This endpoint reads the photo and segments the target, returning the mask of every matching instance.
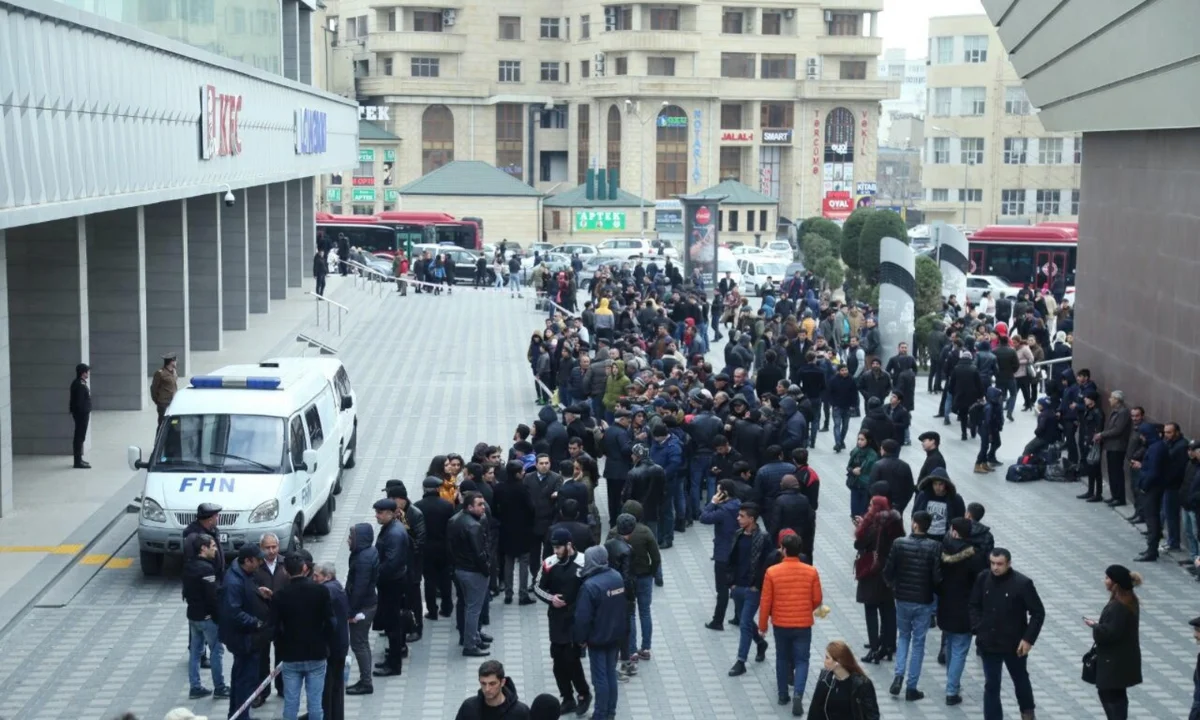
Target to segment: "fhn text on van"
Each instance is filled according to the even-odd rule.
[[[241,95],[224,94],[218,93],[214,85],[206,85],[200,87],[201,109],[201,160],[209,160],[215,157],[231,156],[240,154],[242,149],[239,133],[239,122],[243,99]]]
[[[235,478],[229,477],[221,477],[217,478],[207,477],[183,477],[180,483],[179,491],[183,492],[194,486],[201,492],[235,492]]]

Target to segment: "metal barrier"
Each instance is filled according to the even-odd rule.
[[[1073,358],[1069,356],[1064,358],[1057,358],[1034,363],[1032,367],[1036,369],[1058,363],[1065,362],[1070,363]]]
[[[356,287],[360,280],[372,283],[370,288],[372,292],[378,294],[380,288],[384,286],[390,287],[396,279],[394,276],[382,273],[372,268],[352,260],[348,260],[344,263],[355,270],[355,281]]]
[[[274,679],[281,671],[282,663],[278,663],[271,672],[259,685],[251,695],[236,711],[228,720],[237,720],[247,712],[254,699],[265,690],[269,693],[269,688]]]
[[[320,328],[321,312],[321,304],[325,302],[326,316],[326,330],[332,331],[332,322],[331,320],[332,310],[331,306],[338,308],[337,321],[337,333],[340,337],[342,329],[342,319],[343,313],[349,313],[349,308],[314,292],[306,292],[306,294],[313,296],[317,300],[316,309],[316,325]]]

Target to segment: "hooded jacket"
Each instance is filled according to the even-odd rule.
[[[946,536],[942,545],[942,582],[938,589],[939,600],[937,614],[938,625],[944,632],[961,633],[971,633],[971,625],[969,605],[974,583],[979,573],[987,569],[987,557],[966,541]]]
[[[867,404],[867,411],[860,426],[859,432],[867,432],[877,446],[885,440],[895,438],[895,426],[882,407],[882,402],[872,397]]]
[[[557,555],[552,554],[545,558],[534,585],[535,595],[549,606],[547,612],[551,644],[568,644],[573,641],[572,628],[575,606],[583,582],[584,556],[583,551],[577,551],[566,561],[560,561]],[[553,605],[554,596],[560,596],[566,605],[560,608]]]
[[[986,400],[980,432],[985,431],[998,434],[1002,431],[1005,419],[1002,401],[1004,392],[993,386],[987,388],[985,396]]]
[[[1155,426],[1149,423],[1144,422],[1138,426],[1138,431],[1142,438],[1145,445],[1145,450],[1142,458],[1138,476],[1138,488],[1144,491],[1167,486],[1166,469],[1168,452],[1167,447]]]
[[[373,527],[367,523],[354,524],[352,531],[350,553],[345,589],[348,600],[350,617],[377,606],[376,586],[378,582],[380,565],[378,552],[374,545]]]
[[[546,424],[546,434],[544,438],[549,447],[548,453],[553,467],[558,467],[560,462],[569,459],[568,444],[569,440],[566,428],[560,421],[557,413],[551,405],[545,405],[538,411],[538,418]]]
[[[1077,418],[1077,411],[1076,406],[1081,397],[1074,371],[1068,367],[1060,372],[1059,377],[1064,386],[1061,395],[1059,411],[1064,422],[1074,422]]]
[[[787,457],[795,449],[804,447],[807,434],[807,422],[803,413],[799,412],[799,405],[795,399],[789,396],[779,401],[784,420],[779,444]]]
[[[921,480],[912,512],[925,511],[932,515],[933,521],[927,534],[934,539],[941,539],[949,533],[949,523],[954,519],[965,516],[965,503],[961,496],[957,494],[956,488],[944,468],[937,468]],[[938,496],[933,489],[933,484],[936,480],[946,484],[946,493],[942,496]]]
[[[572,628],[575,644],[584,644],[597,649],[608,649],[617,647],[628,640],[627,621],[630,607],[627,602],[625,581],[619,572],[594,559],[600,557],[607,559],[607,552],[600,548],[591,548],[585,556],[583,569],[580,573],[584,579],[576,602]]]
[[[606,297],[600,299],[595,312],[594,324],[597,331],[608,329],[609,330],[613,329],[615,322],[615,318],[610,306],[610,299]]]

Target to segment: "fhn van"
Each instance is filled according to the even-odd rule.
[[[166,555],[182,555],[184,529],[195,520],[198,506],[209,501],[222,507],[216,530],[227,558],[246,544],[257,544],[266,532],[277,535],[282,550],[300,550],[306,528],[321,536],[330,532],[336,494],[340,493],[343,469],[354,465],[357,437],[356,398],[342,362],[333,358],[283,358],[254,365],[227,366],[205,376],[196,376],[173,398],[149,459],[143,461],[140,447],[128,448],[130,467],[147,470],[138,528],[141,567],[147,576],[160,573]]]

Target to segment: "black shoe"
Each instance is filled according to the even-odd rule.
[[[1093,497],[1090,491],[1089,492],[1085,492],[1076,496],[1077,499],[1089,500]]]
[[[881,649],[877,654],[877,660],[879,663],[890,661],[894,658],[895,648],[890,648],[888,649]]]
[[[517,603],[521,606],[526,606],[536,604],[537,601],[533,598],[527,595],[523,595]]]
[[[390,663],[386,661],[382,661],[374,664],[374,669],[382,669],[390,667]]]
[[[1114,498],[1109,498],[1111,499],[1105,501],[1108,506],[1112,507],[1123,506],[1125,505],[1124,501],[1121,501]]]
[[[860,661],[865,664],[879,664],[878,657],[878,653],[876,650],[872,649],[865,655],[860,658]]]
[[[1103,495],[1097,495],[1088,499],[1087,502],[1093,503],[1097,503],[1106,502],[1102,496]]]
[[[946,417],[943,413],[939,413],[933,416],[935,418],[944,418]]]
[[[486,651],[490,651],[491,644],[486,642],[481,642],[476,646],[481,650]]]
[[[223,685],[218,687],[213,690],[213,697],[223,699],[231,697],[231,690],[228,685]]]
[[[206,654],[202,654],[200,661],[200,667],[203,669],[210,669],[211,667],[209,658]]]
[[[76,461],[73,466],[74,469],[90,469],[91,467],[90,463],[83,461]]]
[[[944,418],[943,421],[943,426],[947,426],[951,425],[951,422],[949,418]]]
[[[1123,518],[1132,524],[1144,524],[1145,520],[1141,513],[1135,513],[1134,515]]]
[[[347,695],[366,695],[373,694],[373,684],[365,684],[360,681],[346,688],[345,693]]]
[[[449,608],[443,608],[440,612],[441,617],[448,618],[453,615],[453,607]]]
[[[494,638],[488,634],[480,632],[479,636],[481,643],[490,644],[494,642]]]
[[[1145,552],[1133,559],[1137,562],[1156,562],[1158,558],[1158,554],[1156,553]]]
[[[728,672],[728,676],[733,677],[744,675],[747,671],[744,662],[740,660],[736,661]]]
[[[765,640],[758,644],[756,652],[755,661],[759,663],[764,662],[766,658],[766,653],[770,644]]]
[[[937,659],[938,664],[943,666],[947,664],[947,660],[946,653],[944,649],[943,649],[938,652]]]
[[[267,694],[260,694],[255,697],[252,701],[250,707],[253,709],[257,709],[262,707],[266,702],[267,698]]]
[[[435,611],[430,611],[425,614],[424,617],[429,620],[434,621],[438,620],[440,615]]]
[[[889,690],[890,694],[897,697],[900,693],[903,685],[903,676],[895,676]]]
[[[945,702],[946,705],[951,706],[961,704],[963,700],[961,695],[950,695],[946,697]]]
[[[577,711],[578,705],[574,697],[569,697],[560,702],[560,715],[564,715]]]
[[[388,665],[381,669],[377,669],[373,672],[373,676],[378,677],[400,676],[402,673],[402,668]]]
[[[189,699],[197,699],[207,697],[213,693],[213,691],[203,687],[189,689]]]
[[[489,655],[489,651],[479,648],[464,648],[462,651],[462,655],[468,657],[485,657]]]
[[[421,641],[422,634],[420,631],[416,631],[410,633],[406,635],[405,639],[407,643],[415,643]]]
[[[591,707],[593,698],[590,694],[586,696],[581,696],[578,701],[578,707],[575,712],[578,717],[582,717],[586,716]]]
[[[705,624],[705,628],[716,631],[724,631],[724,624],[716,619]]]
[[[1014,418],[1012,413],[1011,412],[1006,415],[1008,421],[1011,422],[1015,422],[1015,418]]]
[[[792,708],[792,717],[803,717],[804,712],[803,699],[801,696],[793,697]]]
[[[788,705],[791,701],[790,696],[786,695],[782,695],[778,697],[778,704],[782,706]]]
[[[510,592],[505,593],[504,604],[511,605],[513,601],[513,594]]]
[[[968,437],[966,433],[963,433],[961,437],[962,442],[963,441],[967,441],[968,439]]]
[[[918,701],[924,698],[925,694],[921,691],[909,688],[905,694],[905,701]]]

